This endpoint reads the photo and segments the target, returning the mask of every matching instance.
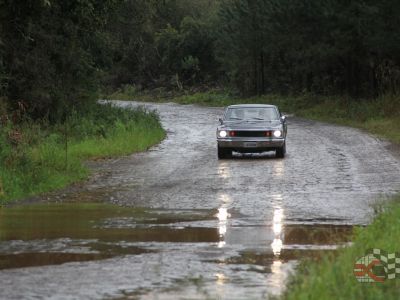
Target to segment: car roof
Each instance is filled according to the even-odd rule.
[[[226,108],[265,108],[270,107],[276,108],[276,106],[275,105],[263,104],[238,104],[234,105],[231,105]]]

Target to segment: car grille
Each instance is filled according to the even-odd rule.
[[[237,137],[268,137],[272,136],[272,132],[270,131],[234,131],[234,136]]]

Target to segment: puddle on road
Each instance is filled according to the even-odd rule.
[[[240,240],[239,236],[257,236],[261,244],[265,245],[265,249],[260,250],[260,248],[250,250],[240,251],[238,255],[216,260],[212,262],[219,264],[248,265],[254,265],[264,267],[260,270],[265,273],[273,273],[271,269],[275,262],[284,263],[298,260],[304,258],[318,259],[329,252],[333,253],[338,247],[348,244],[351,240],[353,230],[353,226],[343,225],[292,225],[283,226],[278,236],[269,236],[265,227],[246,227],[230,228],[231,234],[225,237],[228,242],[233,243],[238,240],[242,243],[247,240]]]
[[[46,204],[10,207],[0,207],[0,269],[59,264],[67,262],[97,260],[109,258],[121,255],[131,255],[152,252],[139,247],[127,246],[120,246],[120,243],[153,242],[197,243],[201,242],[214,243],[219,241],[218,229],[214,228],[179,227],[168,225],[214,219],[215,211],[182,211],[154,210],[138,208],[127,208],[110,205],[89,203],[83,204]],[[70,253],[77,251],[81,253]]]
[[[43,204],[5,208],[0,208],[0,241],[9,240],[28,240],[64,238],[81,239],[98,239],[104,241],[129,241],[136,242],[140,241],[179,242],[213,242],[218,241],[218,234],[215,228],[172,228],[167,225],[176,223],[212,219],[214,212],[206,211],[202,212],[178,211],[174,212],[170,211],[130,208],[99,204],[55,204],[41,205]],[[164,226],[150,227],[155,224]]]
[[[201,283],[206,291],[218,290],[224,285],[225,296],[238,288],[245,294],[250,287],[256,292],[281,288],[292,263],[304,257],[316,258],[350,241],[353,227],[344,225],[287,224],[277,217],[271,224],[259,226],[234,226],[229,223],[230,218],[246,218],[232,211],[218,209],[214,210],[170,210],[121,207],[97,203],[69,203],[67,204],[41,204],[0,208],[0,270],[63,264],[72,262],[79,263],[117,258],[137,263],[138,269],[134,269],[139,276],[144,264],[156,264],[156,270],[161,269],[166,271],[162,275],[165,281],[165,286],[157,286],[160,274],[150,272],[146,285],[155,285],[144,293],[140,291],[142,287],[139,283],[130,289],[127,298],[155,293],[173,297],[187,292],[198,285],[197,278],[201,278]],[[124,263],[112,263],[116,272],[113,276],[123,276]],[[186,286],[182,286],[181,282],[188,282]],[[108,290],[115,288],[111,283]]]
[[[319,224],[317,225],[285,225],[283,244],[288,245],[299,244],[304,245],[308,244],[313,245],[329,245],[342,244],[350,242],[352,234],[353,226],[347,225],[339,225]]]
[[[69,262],[80,262],[98,260],[110,258],[113,256],[101,253],[92,254],[78,253],[19,253],[17,254],[0,255],[0,270],[5,269],[18,268],[38,266],[57,265]]]

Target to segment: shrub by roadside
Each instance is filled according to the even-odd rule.
[[[147,111],[141,108],[133,110],[119,108],[108,105],[94,105],[82,112],[72,112],[64,123],[52,124],[25,119],[15,124],[5,116],[0,130],[0,203],[5,203],[10,201],[60,188],[79,180],[85,179],[89,173],[88,169],[84,166],[83,161],[89,159],[123,155],[145,150],[163,139],[165,135],[156,113]]]

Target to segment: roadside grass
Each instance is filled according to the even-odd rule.
[[[87,178],[89,174],[88,168],[83,164],[86,159],[96,159],[128,154],[145,150],[161,141],[166,136],[156,113],[138,109],[132,110],[119,108],[108,105],[94,105],[82,113],[73,112],[64,123],[50,125],[45,122],[35,122],[26,120],[17,125],[12,125],[10,121],[0,128],[0,205],[13,201],[64,187],[69,184]]]
[[[353,268],[356,261],[365,255],[366,250],[372,248],[378,248],[393,253],[400,251],[400,245],[399,241],[400,231],[400,196],[398,196],[390,204],[382,204],[382,211],[375,219],[372,224],[364,228],[355,228],[353,243],[350,247],[343,248],[332,254],[329,254],[318,262],[302,261],[296,275],[292,275],[286,292],[281,299],[293,300],[332,299],[363,299],[380,300],[399,299],[400,279],[387,280],[383,283],[362,283],[358,282],[353,274]]]
[[[391,96],[387,95],[371,100],[362,100],[356,101],[348,99],[334,98],[326,98],[315,101],[310,105],[305,105],[293,111],[299,116],[311,119],[345,125],[363,129],[371,133],[387,139],[394,143],[400,144],[400,96]],[[303,103],[307,103],[307,99],[302,99]]]
[[[137,86],[127,84],[123,86],[111,94],[106,96],[105,97],[105,98],[115,100],[136,100],[137,97],[139,97],[143,100],[144,95],[145,97],[145,93],[140,93],[136,87]]]

